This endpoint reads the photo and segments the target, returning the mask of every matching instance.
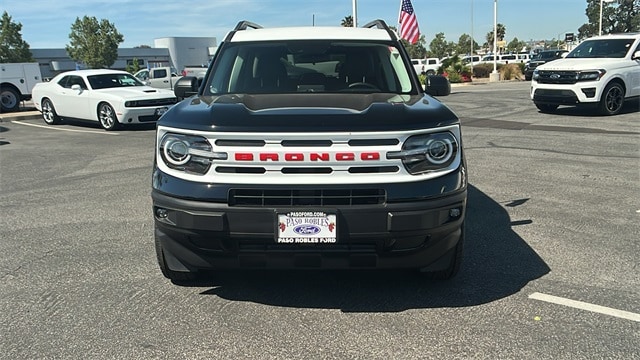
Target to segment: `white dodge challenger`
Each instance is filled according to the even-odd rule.
[[[97,121],[105,130],[113,130],[124,124],[148,123],[157,121],[162,114],[170,107],[177,103],[177,99],[172,91],[154,88],[147,86],[130,74],[124,71],[101,69],[64,72],[56,76],[50,81],[37,84],[33,89],[32,96],[36,109],[41,112],[45,123],[52,125],[60,123],[62,119],[75,119]]]

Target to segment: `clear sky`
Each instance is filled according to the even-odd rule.
[[[344,17],[352,14],[352,0],[212,0],[206,1],[124,0],[0,0],[0,11],[7,11],[14,21],[22,24],[22,37],[33,48],[63,48],[68,44],[71,26],[78,17],[88,16],[109,20],[125,38],[120,47],[128,48],[143,45],[153,46],[154,38],[171,37],[216,37],[218,42],[241,20],[248,20],[267,27],[298,25],[339,26]],[[498,0],[498,22],[506,26],[506,40],[510,41],[515,37],[525,41],[564,38],[565,33],[575,31],[588,20],[585,14],[587,0]],[[422,34],[426,35],[427,45],[437,33],[444,32],[447,41],[457,42],[460,34],[472,34],[478,43],[484,43],[486,34],[493,29],[493,0],[412,0]],[[383,19],[390,25],[396,26],[400,7],[400,0],[357,0],[357,18],[359,26],[373,19]]]

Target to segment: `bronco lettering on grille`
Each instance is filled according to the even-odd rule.
[[[281,160],[289,162],[302,161],[330,161],[332,156],[330,153],[286,153],[282,154],[274,153],[261,153],[257,154],[249,153],[235,153],[234,156],[235,161],[253,161],[256,159],[263,162],[272,161],[281,161]],[[350,152],[333,153],[333,160],[338,161],[373,161],[380,160],[380,153],[376,152],[364,152],[359,154]]]

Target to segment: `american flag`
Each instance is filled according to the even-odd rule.
[[[420,34],[419,28],[416,16],[412,5],[410,0],[402,0],[402,2],[399,19],[400,27],[400,37],[408,41],[409,43],[414,44],[418,41]]]

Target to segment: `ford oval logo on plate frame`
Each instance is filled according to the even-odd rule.
[[[293,230],[296,234],[305,235],[315,235],[321,232],[321,228],[317,226],[313,225],[309,225],[305,224],[306,225],[299,225],[294,227]]]
[[[280,244],[332,244],[337,242],[337,218],[336,214],[329,214],[324,212],[310,211],[294,211],[287,213],[281,213],[277,215],[276,242]]]

